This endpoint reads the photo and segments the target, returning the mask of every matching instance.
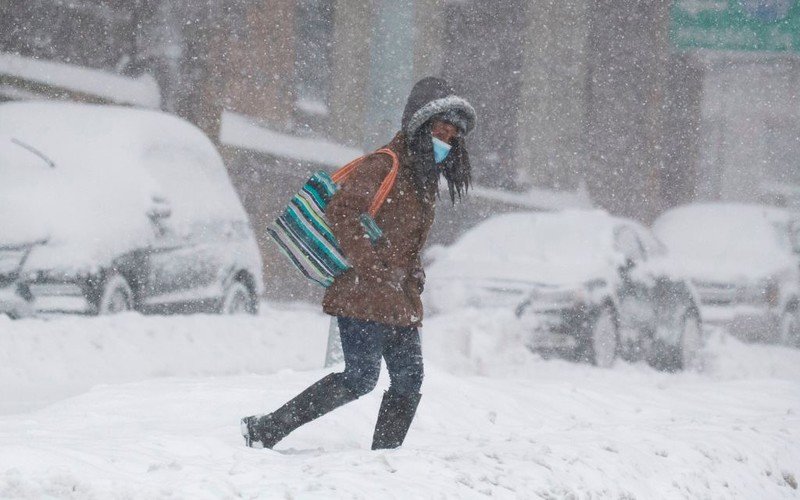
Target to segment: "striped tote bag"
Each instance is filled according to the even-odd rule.
[[[293,198],[278,218],[267,227],[267,233],[277,244],[281,251],[306,278],[324,287],[328,287],[336,277],[350,267],[336,239],[332,233],[325,214],[325,209],[338,188],[367,156],[363,156],[349,163],[330,175],[323,171],[313,174]],[[380,186],[367,212],[359,217],[367,235],[375,242],[382,234],[373,218],[386,199],[396,179],[399,169],[399,161],[394,151],[384,148],[375,152],[391,156],[393,160],[392,169]]]

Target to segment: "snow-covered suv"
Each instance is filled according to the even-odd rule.
[[[800,271],[792,248],[791,217],[783,210],[762,204],[721,203],[698,203],[681,206],[668,211],[658,218],[654,225],[654,231],[669,247],[689,273],[700,296],[703,318],[710,323],[725,324],[736,335],[749,340],[765,340],[793,344],[798,342],[800,311],[798,300],[800,296]]]
[[[195,126],[167,113],[122,107],[50,102],[22,102],[0,104],[0,311],[15,315],[61,312],[103,314],[133,309],[143,312],[255,312],[263,289],[261,257],[246,215],[228,177],[223,161],[211,141]]]
[[[610,215],[600,210],[567,210],[547,213],[513,213],[494,216],[471,229],[449,247],[436,250],[435,261],[428,269],[427,300],[434,312],[470,307],[515,309],[529,349],[546,353],[559,353],[604,367],[613,364],[617,356],[630,360],[645,359],[655,366],[665,369],[695,368],[703,341],[702,324],[693,287],[664,247],[649,230],[635,221]]]

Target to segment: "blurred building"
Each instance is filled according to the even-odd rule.
[[[432,239],[447,243],[466,226],[499,211],[587,204],[587,198],[612,212],[648,222],[663,209],[695,198],[782,199],[790,182],[800,184],[798,105],[798,3],[785,0],[750,2],[742,0],[633,0],[629,2],[568,0],[273,0],[232,2],[177,0],[6,0],[0,4],[0,99],[44,97],[162,107],[197,124],[220,145],[234,181],[259,235],[312,170],[333,168],[388,141],[398,128],[404,102],[415,80],[428,75],[443,75],[476,106],[480,123],[468,141],[478,189],[457,211],[442,201]],[[722,9],[740,21],[746,7],[762,3],[776,8],[759,16],[783,16],[759,21],[780,29],[772,51],[703,46],[716,37],[713,19],[703,17]],[[6,56],[27,64],[56,63],[120,77],[105,86],[69,87],[62,78],[36,78],[10,70]],[[267,285],[281,295],[292,279],[269,244],[263,243]],[[130,84],[137,88],[136,99],[120,92]],[[288,288],[308,294],[300,279]]]
[[[701,110],[700,135],[702,142],[700,160],[701,175],[697,187],[697,193],[701,198],[761,202],[800,208],[800,87],[800,57],[773,56],[769,57],[738,54],[701,54],[698,58],[704,69],[704,97]]]
[[[800,3],[789,0],[744,0],[716,2],[680,0],[674,2],[671,14],[671,45],[675,51],[683,54],[701,72],[702,97],[696,132],[700,139],[698,166],[700,174],[696,186],[696,195],[702,198],[765,202],[786,205],[800,198],[800,87]]]

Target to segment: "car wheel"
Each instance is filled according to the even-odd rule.
[[[797,347],[800,343],[800,322],[797,313],[794,311],[785,311],[781,318],[779,328],[779,340],[782,345]]]
[[[632,363],[639,361],[644,358],[647,346],[645,340],[652,337],[649,332],[643,331],[644,327],[639,323],[635,319],[639,312],[641,305],[637,304],[632,300],[627,300],[623,297],[616,312],[617,312],[618,336],[619,342],[617,354],[621,359],[627,362]]]
[[[126,279],[121,275],[117,273],[110,273],[107,277],[104,283],[98,306],[98,315],[104,315],[115,314],[132,310],[133,308],[133,293],[131,288]]]
[[[695,311],[687,311],[682,320],[682,333],[680,343],[680,347],[679,360],[680,364],[679,368],[686,370],[699,370],[701,367],[701,352],[703,345],[703,340],[702,323],[699,317]]]
[[[617,355],[619,347],[618,326],[616,316],[612,307],[606,306],[598,312],[593,321],[586,336],[582,340],[581,357],[587,360],[591,363],[602,368],[607,368],[612,366]]]
[[[648,363],[653,367],[661,371],[674,372],[684,369],[689,370],[699,370],[701,366],[701,351],[703,344],[702,323],[696,311],[690,309],[685,311],[681,317],[679,325],[679,339],[676,345],[666,343],[658,338],[654,339],[652,348],[648,354]]]
[[[256,311],[254,307],[255,299],[245,284],[238,280],[231,283],[226,290],[223,298],[221,312],[223,314],[252,314]]]

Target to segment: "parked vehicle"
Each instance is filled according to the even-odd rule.
[[[699,293],[704,318],[709,322],[726,325],[734,334],[749,340],[765,340],[797,345],[800,329],[800,311],[798,304],[800,281],[800,262],[793,251],[799,250],[796,240],[793,250],[793,216],[784,210],[763,205],[731,203],[698,203],[678,207],[663,214],[654,224],[654,230],[669,246],[687,270]]]
[[[449,308],[469,306],[514,307],[527,336],[527,343],[531,349],[543,352],[564,354],[602,366],[610,366],[618,355],[629,360],[645,358],[653,365],[666,370],[694,365],[702,342],[702,325],[693,288],[669,258],[665,247],[645,228],[634,221],[613,217],[604,212],[576,210],[553,213],[515,213],[493,217],[469,231],[451,247],[435,251],[436,260],[428,272],[430,302],[441,310],[445,303]]]
[[[132,309],[147,313],[196,312],[256,312],[263,289],[261,259],[248,219],[230,182],[221,157],[209,139],[195,126],[166,113],[121,107],[49,102],[19,102],[0,104],[0,310],[14,316],[48,313],[108,314]]]

